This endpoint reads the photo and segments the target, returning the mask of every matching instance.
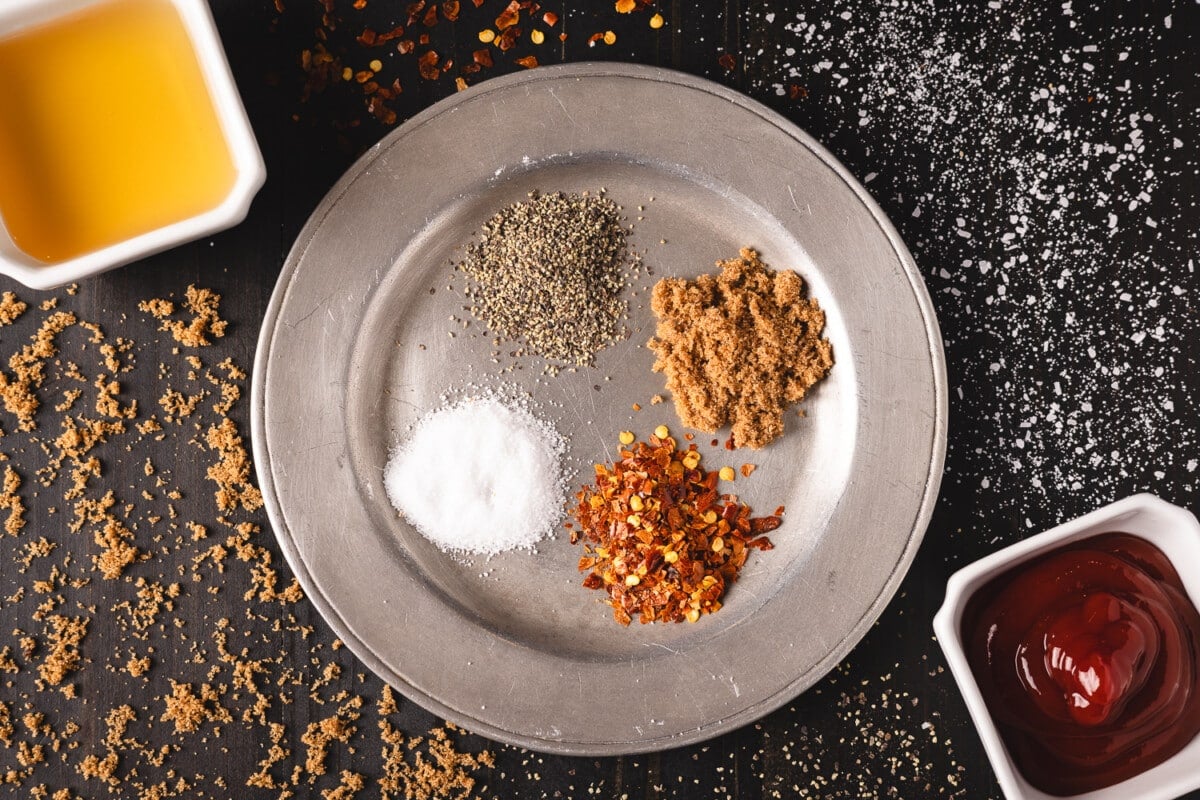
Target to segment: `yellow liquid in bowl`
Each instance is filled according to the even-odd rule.
[[[168,0],[101,0],[56,20],[0,37],[0,220],[19,249],[45,263],[58,263],[216,208],[234,187],[235,167],[196,54],[178,11]]]

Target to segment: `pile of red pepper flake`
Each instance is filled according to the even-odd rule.
[[[717,492],[720,479],[733,477],[732,469],[709,472],[700,466],[701,456],[694,443],[681,452],[663,425],[646,442],[634,441],[631,432],[621,433],[620,460],[611,465],[595,464],[595,484],[582,488],[571,511],[580,528],[568,521],[572,543],[583,540],[585,554],[579,560],[579,571],[588,573],[583,582],[585,588],[606,590],[616,621],[627,626],[637,614],[642,623],[696,621],[703,615],[719,611],[727,587],[736,581],[751,549],[770,550],[775,546],[764,534],[781,526],[782,505],[771,516],[751,518],[751,508],[732,495]]]

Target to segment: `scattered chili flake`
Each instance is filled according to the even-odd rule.
[[[377,40],[377,33],[370,28],[365,28],[361,34],[356,39],[362,46],[374,46]]]
[[[520,13],[520,5],[519,0],[512,0],[496,19],[495,24],[498,29],[503,31],[515,25],[519,21]]]
[[[361,10],[367,7],[367,0],[354,0],[353,7],[357,10]]]
[[[617,13],[626,14],[632,13],[635,9],[637,4],[636,4],[635,0],[615,0],[615,9]]]
[[[789,98],[792,100],[803,98],[807,98],[808,92],[805,87],[795,84],[791,84],[789,87]]]
[[[736,61],[733,55],[729,53],[724,53],[719,57],[718,62],[724,69],[732,71],[736,66]]]
[[[756,465],[750,463],[746,463],[740,466],[740,471],[743,477],[750,477],[756,469]]]
[[[531,69],[538,66],[538,61],[535,55],[530,55],[516,59],[516,63],[524,68]]]
[[[624,444],[614,465],[595,464],[595,484],[581,488],[571,512],[580,528],[571,530],[572,543],[583,541],[584,555],[578,560],[586,588],[605,590],[616,621],[627,626],[637,614],[642,623],[697,621],[701,615],[719,611],[727,587],[735,581],[751,549],[772,550],[773,544],[763,534],[780,527],[783,507],[770,517],[752,518],[750,507],[717,491],[719,476],[700,467],[701,455],[694,444],[680,452],[673,437],[654,434],[646,440]]]
[[[435,5],[431,5],[423,16],[422,24],[427,27],[432,27],[436,25],[438,21],[438,7]]]
[[[517,38],[521,35],[521,27],[511,27],[500,34],[496,41],[496,46],[502,51],[506,51],[515,46]]]
[[[453,22],[457,20],[460,12],[460,4],[459,0],[446,0],[442,4],[442,13],[444,18],[448,21]]]
[[[473,52],[473,59],[476,65],[489,68],[493,66],[493,60],[489,49],[485,48],[481,48]]]
[[[435,80],[440,76],[440,72],[437,67],[439,60],[437,52],[433,50],[428,50],[419,57],[419,71],[422,77],[427,80]]]
[[[430,44],[430,36],[426,33],[422,33],[418,38],[418,44],[422,45],[422,46]]]
[[[485,1],[486,0],[472,0],[473,3],[476,8],[481,7]]]
[[[558,22],[558,15],[551,11],[548,11],[544,13],[542,18],[544,23],[548,26],[553,27]]]
[[[415,43],[410,39],[402,39],[397,45],[397,51],[402,54],[410,54],[415,48]]]

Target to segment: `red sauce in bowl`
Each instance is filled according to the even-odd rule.
[[[1017,767],[1030,784],[1052,795],[1073,795],[1113,785],[1160,764],[1185,747],[1200,730],[1200,615],[1165,553],[1142,538],[1122,533],[1108,533],[1077,542],[1027,562],[993,579],[974,594],[965,608],[962,631],[968,660],[992,716]]]

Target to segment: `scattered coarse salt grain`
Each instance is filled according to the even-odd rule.
[[[526,409],[491,398],[471,398],[431,412],[416,424],[407,440],[394,451],[383,474],[387,493],[393,505],[419,532],[442,550],[489,555],[516,548],[527,548],[549,535],[561,521],[565,500],[565,479],[560,461],[566,445],[560,433]]]

